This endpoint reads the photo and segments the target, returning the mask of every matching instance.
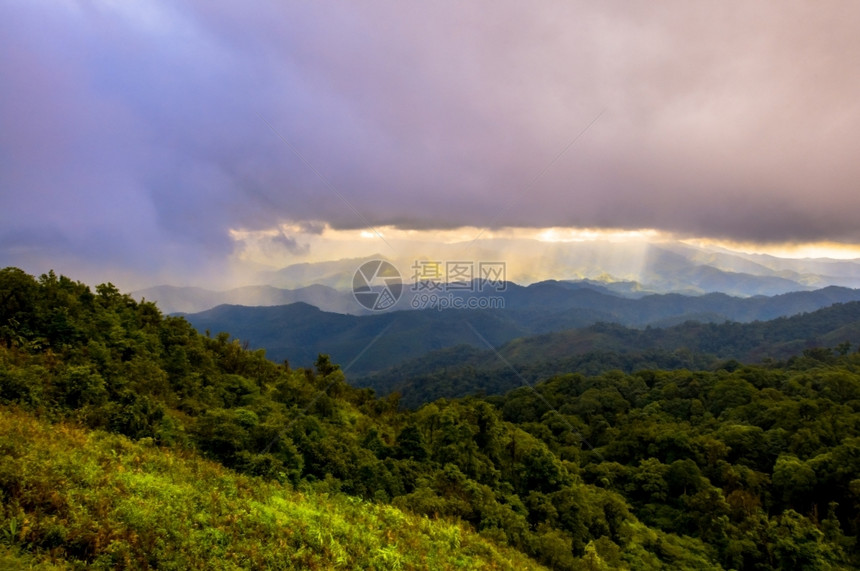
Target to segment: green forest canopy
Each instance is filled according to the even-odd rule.
[[[400,410],[396,396],[377,398],[370,390],[350,387],[338,365],[322,354],[313,369],[293,369],[266,360],[263,350],[249,351],[227,334],[200,335],[183,318],[163,316],[153,303],[135,301],[108,283],[94,288],[51,273],[35,278],[15,268],[0,269],[0,400],[4,404],[0,485],[3,538],[8,547],[33,556],[108,566],[139,556],[144,547],[131,542],[116,546],[72,526],[70,497],[81,491],[71,484],[47,496],[36,483],[62,468],[44,455],[25,454],[14,442],[13,427],[30,422],[80,426],[94,436],[75,436],[108,442],[110,432],[139,442],[114,446],[148,446],[149,453],[205,456],[233,472],[268,481],[267,485],[361,500],[368,511],[377,505],[462,523],[496,545],[506,545],[551,568],[710,569],[850,569],[860,565],[856,541],[860,519],[860,355],[820,347],[781,365],[745,366],[737,363],[718,370],[611,372],[590,376],[570,372],[500,396],[435,401],[415,411]],[[166,567],[177,554],[168,549],[149,565]],[[32,442],[48,447],[46,436],[37,436]],[[150,501],[173,502],[167,493]],[[359,515],[346,513],[360,527]]]

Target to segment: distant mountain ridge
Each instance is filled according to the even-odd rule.
[[[351,293],[347,294],[324,285],[317,284],[295,289],[284,289],[271,286],[247,286],[224,291],[216,291],[203,288],[162,285],[134,292],[132,296],[155,302],[164,313],[197,313],[223,304],[253,306],[272,306],[303,302],[330,311],[340,313],[367,313],[354,300]]]
[[[603,240],[576,242],[545,242],[529,239],[479,240],[463,243],[402,245],[388,255],[376,254],[369,257],[289,265],[278,270],[259,273],[257,278],[260,283],[293,289],[315,283],[346,291],[350,288],[355,270],[363,263],[372,259],[386,259],[398,268],[405,281],[411,282],[415,262],[421,260],[445,260],[501,261],[506,263],[506,279],[515,283],[528,284],[554,279],[565,280],[586,280],[603,283],[612,288],[634,283],[635,290],[653,293],[682,293],[690,295],[717,292],[738,296],[773,295],[795,291],[818,289],[831,285],[854,288],[860,287],[860,260],[808,259],[782,258],[764,254],[749,254],[712,246],[699,246],[681,242],[628,243]]]
[[[465,298],[493,296],[504,300],[504,306],[509,309],[588,309],[601,313],[594,318],[620,322],[635,326],[651,324],[656,325],[663,319],[685,319],[708,316],[706,321],[768,319],[802,311],[811,311],[832,303],[860,300],[860,290],[831,286],[817,290],[792,292],[770,296],[737,297],[722,293],[712,293],[700,295],[657,294],[639,289],[635,283],[627,282],[605,284],[591,280],[547,280],[526,286],[508,282],[501,293],[488,287],[481,291],[458,291],[455,295]],[[324,285],[313,285],[293,290],[266,286],[248,286],[225,291],[217,291],[193,287],[159,286],[133,292],[135,297],[153,301],[166,313],[198,313],[221,305],[272,306],[303,302],[329,312],[357,315],[374,314],[357,303],[351,291],[344,292]],[[403,295],[394,309],[413,310],[411,288],[406,284]],[[684,311],[666,314],[668,307],[675,304]]]
[[[722,324],[689,322],[669,328],[630,329],[619,325],[601,323],[580,329],[549,333],[515,339],[496,349],[479,348],[461,345],[431,352],[380,372],[363,377],[353,376],[350,381],[358,386],[367,386],[382,394],[400,392],[403,404],[412,407],[441,398],[454,398],[475,394],[500,394],[517,387],[571,371],[593,376],[615,369],[629,373],[644,369],[712,369],[731,362],[758,363],[766,359],[783,360],[817,348],[838,348],[841,352],[856,351],[860,344],[860,301],[837,304],[809,313],[750,323],[727,322]],[[817,358],[826,357],[827,351],[816,353]]]
[[[485,349],[485,340],[496,347],[516,338],[586,327],[598,322],[614,323],[630,327],[667,326],[694,320],[706,322],[750,322],[809,312],[838,303],[860,301],[860,290],[832,287],[810,292],[797,292],[770,297],[737,298],[721,294],[686,296],[675,294],[649,295],[636,299],[602,292],[590,286],[566,282],[545,282],[525,287],[511,285],[505,293],[505,309],[396,311],[359,316],[322,311],[306,303],[267,307],[226,305],[184,316],[200,331],[228,331],[254,348],[265,348],[269,357],[277,361],[286,359],[298,365],[308,365],[322,352],[329,353],[335,361],[350,366],[353,373],[363,375],[382,370],[433,351],[463,344]]]
[[[383,258],[398,268],[406,288],[395,309],[413,309],[411,302],[415,294],[409,289],[415,278],[414,266],[418,260],[432,261],[469,260],[474,264],[489,260],[505,262],[505,281],[526,285],[552,281],[580,284],[604,293],[636,298],[651,294],[677,293],[688,296],[721,293],[737,297],[771,296],[800,291],[812,291],[830,286],[860,288],[860,260],[793,259],[731,251],[714,247],[701,247],[679,242],[629,244],[600,241],[552,243],[519,239],[515,240],[478,240],[468,244],[418,245],[408,251],[436,248],[433,255],[381,254],[357,258],[293,264],[276,270],[262,271],[245,278],[258,284],[224,291],[163,285],[135,291],[132,295],[154,301],[167,313],[203,311],[222,304],[249,305],[278,305],[302,301],[329,311],[362,315],[367,313],[352,297],[353,276],[362,263]],[[474,277],[481,278],[476,269]]]

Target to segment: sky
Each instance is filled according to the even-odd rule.
[[[301,2],[0,0],[0,266],[15,265],[37,274],[52,268],[78,279],[137,287],[158,284],[232,284],[263,268],[391,251],[414,239],[416,244],[517,236],[541,242],[577,237],[693,240],[755,251],[860,257],[860,159],[860,5],[856,2],[724,2]]]

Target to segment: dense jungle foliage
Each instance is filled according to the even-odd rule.
[[[183,318],[163,316],[154,304],[136,301],[108,283],[95,288],[49,273],[37,279],[15,268],[0,269],[0,562],[103,568],[205,568],[220,560],[225,568],[523,568],[527,561],[557,569],[848,569],[860,566],[856,539],[860,525],[860,356],[848,346],[811,349],[785,362],[752,367],[733,361],[709,371],[615,371],[597,375],[563,374],[500,396],[435,401],[413,411],[400,409],[396,395],[378,399],[371,390],[351,388],[339,366],[321,354],[313,369],[295,369],[266,360],[263,350],[249,351],[226,333],[200,335]]]

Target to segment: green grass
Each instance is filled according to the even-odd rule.
[[[85,431],[65,423],[51,424],[19,411],[0,408],[0,492],[3,498],[0,519],[0,568],[66,569],[363,569],[535,569],[540,567],[517,551],[497,545],[456,523],[408,514],[392,507],[310,489],[298,491],[256,478],[240,475],[188,452],[160,448],[107,433]]]

